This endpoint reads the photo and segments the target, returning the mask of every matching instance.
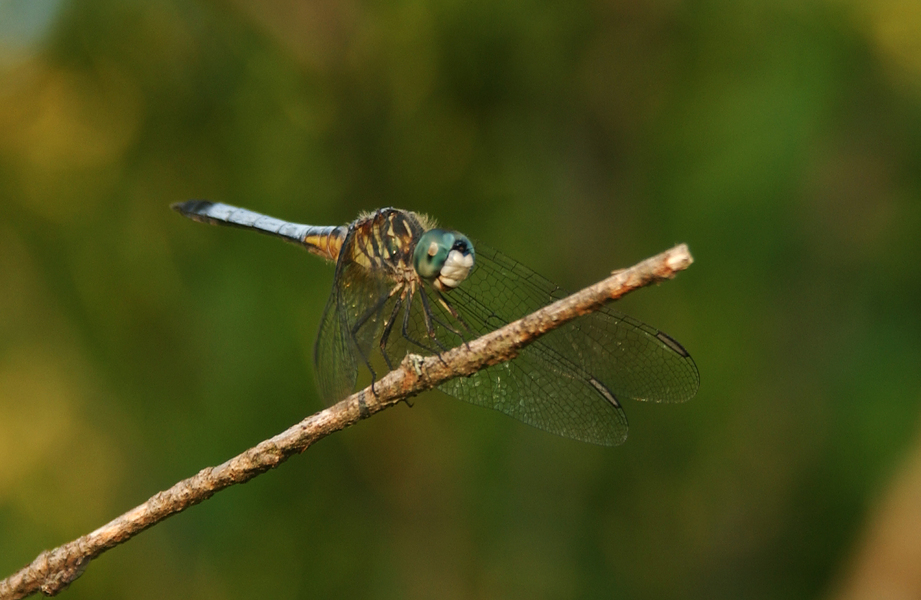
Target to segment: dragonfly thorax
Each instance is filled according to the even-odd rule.
[[[413,263],[416,272],[422,279],[431,281],[436,288],[443,291],[454,289],[467,278],[474,264],[475,256],[473,245],[465,236],[457,232],[438,229],[431,229],[422,234],[416,244],[414,252]]]

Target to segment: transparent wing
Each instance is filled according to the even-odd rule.
[[[566,437],[603,445],[614,445],[624,442],[627,432],[626,416],[614,396],[602,382],[565,354],[545,342],[546,335],[527,347],[516,359],[481,370],[468,377],[453,379],[439,386],[442,391],[461,400],[497,410],[535,427]],[[459,321],[439,301],[433,290],[422,290],[398,306],[395,301],[388,315],[397,315],[383,350],[389,363],[395,365],[409,352],[420,354],[435,354],[491,331],[528,312],[522,303],[517,304],[524,311],[514,318],[508,310],[496,310],[481,300],[469,277],[460,288],[445,296],[460,317]],[[515,289],[513,281],[506,280],[501,285],[509,290]]]
[[[337,266],[333,287],[325,308],[315,346],[314,360],[321,395],[327,404],[337,402],[352,393],[356,383],[359,365],[370,367],[369,360],[383,326],[381,315],[389,290],[387,280],[367,274],[367,270],[351,262],[340,262]]]
[[[579,318],[540,338],[535,351],[551,360],[558,356],[565,356],[584,373],[588,373],[604,383],[620,399],[627,398],[660,402],[683,402],[694,396],[699,386],[699,373],[693,360],[681,345],[666,334],[631,317],[606,306],[599,310]],[[477,266],[467,281],[451,294],[457,294],[457,303],[464,306],[477,305],[483,314],[490,310],[486,320],[493,327],[514,320],[566,295],[565,291],[521,264],[482,244],[477,244]]]
[[[448,394],[471,403],[495,409],[530,425],[565,437],[602,445],[617,445],[626,440],[628,428],[627,418],[614,393],[589,367],[586,356],[595,349],[567,325],[545,335],[525,348],[516,359],[478,372],[469,378],[452,380],[439,387]],[[478,335],[494,330],[551,302],[556,298],[550,292],[555,286],[534,287],[528,279],[537,275],[523,268],[517,271],[508,268],[516,264],[489,248],[477,243],[477,266],[469,278],[450,294],[449,301],[469,327]]]
[[[525,348],[516,359],[443,384],[439,389],[461,400],[500,411],[530,425],[569,438],[604,445],[620,445],[627,437],[627,420],[618,400],[625,398],[679,403],[695,395],[700,380],[693,360],[680,345],[662,332],[607,307],[557,328]],[[487,333],[567,295],[561,288],[500,253],[477,242],[476,266],[464,284],[444,296],[460,317],[459,321],[438,299],[437,293],[426,287],[409,296],[390,295],[392,282],[371,277],[359,266],[346,264],[337,270],[336,282],[321,325],[317,346],[318,375],[325,398],[339,399],[352,391],[359,365],[370,365],[371,357],[382,354],[389,367],[395,366],[408,352],[432,355]]]

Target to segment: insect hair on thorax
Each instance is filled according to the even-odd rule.
[[[438,227],[436,219],[426,214],[408,210],[394,209],[407,215],[416,221],[424,232]],[[359,214],[355,222],[373,219],[382,210],[380,209],[372,211],[364,211]]]

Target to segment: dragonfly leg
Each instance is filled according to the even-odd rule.
[[[424,287],[420,286],[419,291],[423,307],[423,313],[427,334],[442,350],[446,350],[437,339],[435,330],[433,324],[433,316]]]
[[[402,283],[395,285],[386,296],[382,296],[376,303],[367,309],[352,327],[351,333],[353,337],[355,336],[361,327],[363,327],[372,316],[383,308],[384,304],[400,290],[403,285]]]
[[[429,335],[434,338],[435,336],[435,331],[431,324],[433,321],[448,331],[454,334],[466,345],[467,343],[466,339],[460,331],[448,323],[441,319],[431,311],[430,304],[426,291],[424,287],[420,287],[420,291],[427,318],[427,322],[426,324],[429,329]],[[442,349],[445,350],[445,349],[442,345]],[[457,316],[455,312],[454,316]]]
[[[399,291],[403,284],[396,284],[387,295],[383,296],[373,305],[366,310],[356,321],[350,330],[350,335],[355,347],[369,371],[372,378],[371,388],[376,397],[374,386],[376,380],[376,372],[371,364],[369,357],[362,350],[357,338],[358,331],[366,324],[372,316],[379,312],[390,298]],[[388,367],[390,367],[389,360]]]
[[[398,313],[403,303],[403,298],[401,297],[396,299],[393,309],[385,325],[380,341],[380,351],[387,365],[389,370],[393,370],[393,365],[386,351],[386,346],[391,332],[397,318]]]
[[[402,334],[404,338],[411,343],[416,345],[437,356],[442,363],[445,364],[440,355],[441,352],[447,350],[434,335],[431,339],[439,346],[440,351],[427,346],[420,341],[412,338],[409,332],[409,327],[411,312],[411,307],[413,295],[411,294],[408,298],[405,309],[402,327]],[[426,326],[433,334],[434,331],[427,315],[426,318]]]
[[[371,364],[369,358],[365,356],[363,352],[359,348],[359,352],[366,367],[370,373],[371,377],[371,390],[373,395],[377,398],[377,394],[375,388],[376,378],[376,372]]]
[[[439,301],[452,316],[459,321],[469,334],[473,333],[471,329],[455,308],[451,304],[447,299],[442,292],[436,289],[435,291]],[[453,328],[448,328],[453,332],[457,334],[464,342],[465,346],[469,349],[469,345],[466,339],[460,332]]]

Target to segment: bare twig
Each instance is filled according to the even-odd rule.
[[[452,378],[471,374],[486,367],[512,359],[527,345],[543,334],[579,316],[596,310],[608,301],[616,299],[636,289],[674,277],[677,272],[688,267],[693,260],[686,246],[682,244],[556,302],[504,327],[436,357],[407,356],[398,367],[375,384],[375,395],[367,388],[320,412],[216,467],[209,467],[163,491],[100,528],[69,543],[41,553],[32,563],[0,582],[0,600],[20,599],[40,591],[47,595],[56,595],[81,575],[92,559],[165,519],[207,499],[220,490],[248,480],[279,465],[295,454],[302,452],[318,440],[398,403],[399,401],[439,385]]]

